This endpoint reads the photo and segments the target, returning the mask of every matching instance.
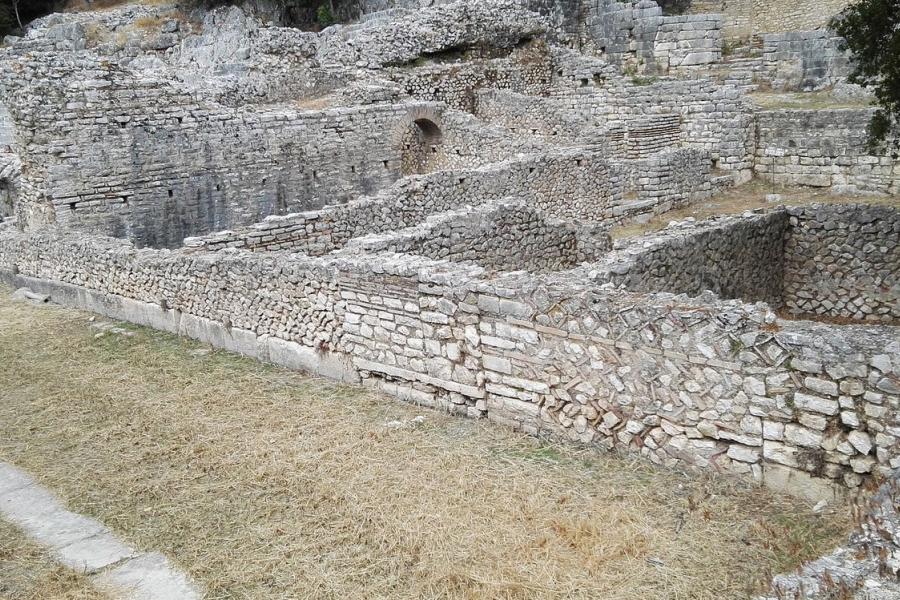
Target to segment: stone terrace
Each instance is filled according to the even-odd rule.
[[[900,470],[900,213],[896,206],[858,204],[784,207],[698,222],[673,223],[661,232],[612,244],[607,229],[701,201],[754,177],[845,192],[898,193],[900,161],[868,152],[861,133],[871,108],[812,111],[754,108],[745,92],[759,85],[834,87],[844,83],[848,63],[832,52],[821,66],[808,61],[811,52],[834,39],[828,33],[767,38],[766,60],[751,58],[749,80],[722,54],[722,18],[716,15],[664,16],[654,2],[584,1],[576,12],[563,3],[495,1],[404,5],[317,33],[267,25],[236,7],[205,13],[202,26],[169,6],[141,7],[46,17],[0,50],[0,277],[73,306],[173,332],[267,361],[373,387],[400,399],[558,439],[637,453],[660,465],[741,475],[816,500],[861,489]]]

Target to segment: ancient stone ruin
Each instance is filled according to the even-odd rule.
[[[312,33],[274,25],[238,7],[188,15],[167,5],[46,16],[0,49],[0,266],[5,278],[74,306],[190,337],[277,364],[375,387],[397,398],[541,435],[635,452],[658,464],[738,474],[818,500],[897,473],[900,466],[900,212],[896,203],[788,206],[701,221],[679,221],[658,232],[613,242],[608,229],[705,200],[751,179],[879,196],[900,194],[900,160],[868,152],[864,137],[871,106],[808,110],[755,106],[749,92],[829,92],[846,99],[867,94],[845,82],[851,61],[807,0],[781,14],[765,2],[697,2],[689,15],[665,15],[654,1],[566,0],[419,2],[363,2],[353,22]]]

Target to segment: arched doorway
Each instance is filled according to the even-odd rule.
[[[443,135],[439,126],[429,118],[418,118],[413,121],[404,139],[404,150],[402,160],[402,170],[404,175],[427,173],[434,169],[440,161],[442,140]]]
[[[7,179],[0,179],[0,223],[14,215],[15,207],[16,193],[11,181]]]

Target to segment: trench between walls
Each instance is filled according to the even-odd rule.
[[[374,363],[342,353],[316,349],[268,335],[260,335],[213,320],[184,313],[176,309],[168,309],[156,304],[98,292],[72,284],[20,275],[7,270],[0,270],[0,282],[16,288],[26,287],[35,292],[49,296],[56,304],[171,333],[208,344],[214,347],[294,370],[301,371],[344,383],[371,387],[400,400],[440,410],[452,409],[453,405],[442,397],[420,391],[415,385],[436,385],[444,395],[459,395],[476,402],[477,410],[451,411],[465,416],[485,418],[493,423],[515,429],[536,437],[573,442],[564,432],[549,428],[531,429],[505,417],[502,413],[493,414],[484,399],[486,395],[484,386],[471,386],[439,380],[420,373]],[[762,462],[757,481],[766,487],[814,502],[845,497],[854,492],[834,482],[774,463]],[[684,466],[685,470],[697,471],[696,467]],[[720,473],[724,476],[736,476],[732,474]],[[451,391],[447,385],[456,386]]]

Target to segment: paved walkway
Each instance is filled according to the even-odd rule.
[[[7,463],[0,462],[0,517],[21,528],[30,539],[47,549],[57,562],[79,572],[88,574],[93,584],[113,597],[125,600],[199,600],[202,596],[197,586],[183,573],[174,568],[163,554],[155,553],[141,553],[130,547],[96,520],[68,511],[51,492],[37,484],[29,475]]]

